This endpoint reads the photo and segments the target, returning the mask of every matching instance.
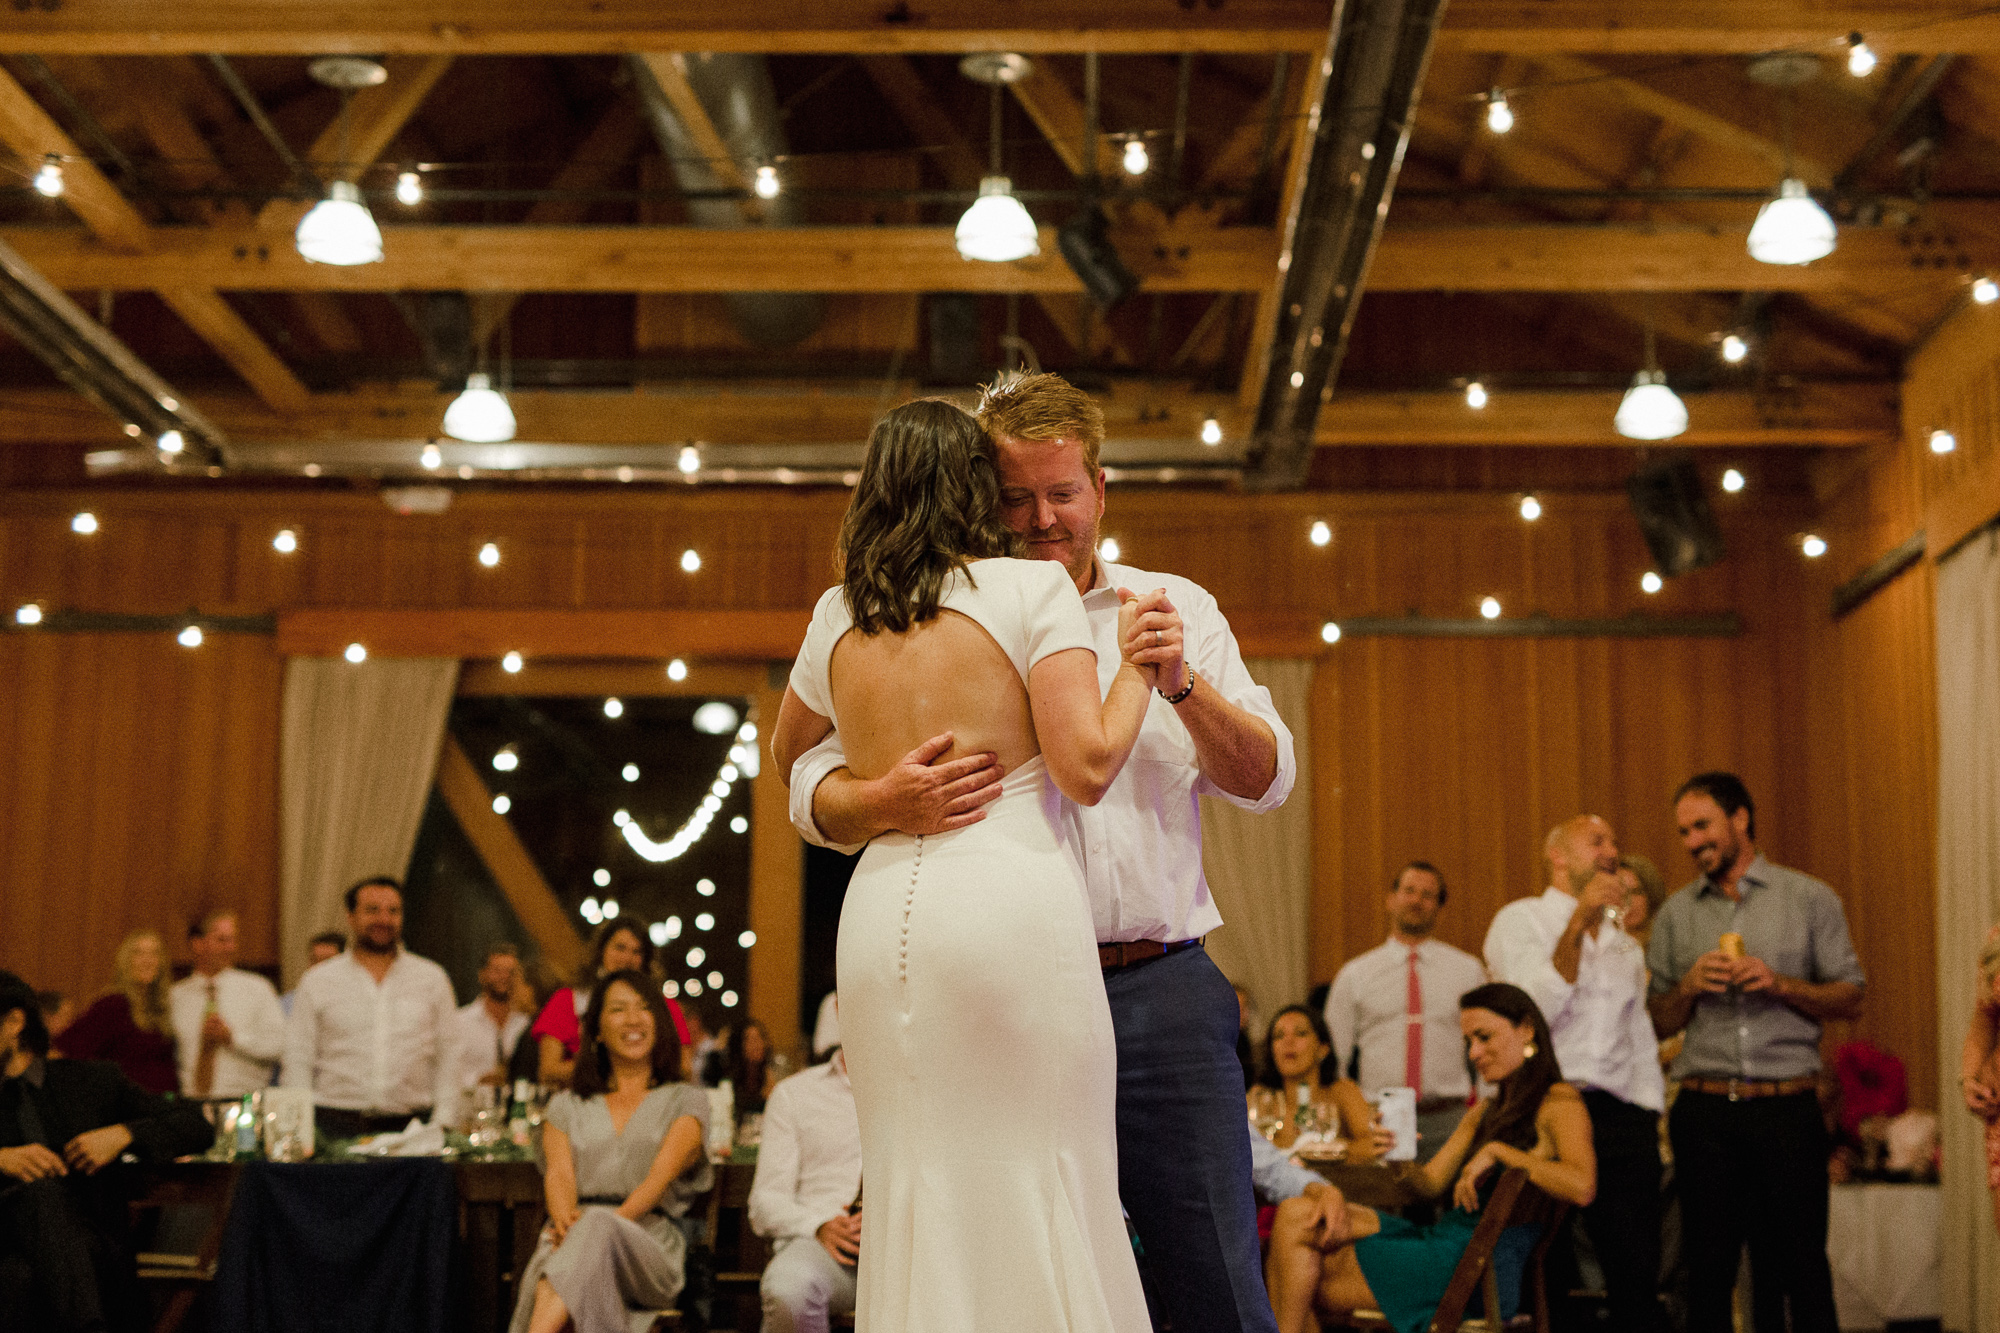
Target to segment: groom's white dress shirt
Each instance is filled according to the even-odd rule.
[[[1199,796],[1213,796],[1258,814],[1283,804],[1297,776],[1293,740],[1264,687],[1251,679],[1229,626],[1211,594],[1189,579],[1099,561],[1095,585],[1082,599],[1094,640],[1101,690],[1108,690],[1120,662],[1118,639],[1119,587],[1141,595],[1163,587],[1184,625],[1184,655],[1201,678],[1195,689],[1210,689],[1267,723],[1278,746],[1275,777],[1262,795],[1252,800],[1225,793],[1199,772],[1193,740],[1171,706],[1155,692],[1129,761],[1096,807],[1072,807],[1079,832],[1078,843],[1098,941],[1176,941],[1201,936],[1223,924],[1203,874]],[[812,843],[852,854],[861,847],[829,842],[814,823],[811,797],[821,781],[847,763],[836,731],[794,762],[790,787],[790,814],[799,833]]]

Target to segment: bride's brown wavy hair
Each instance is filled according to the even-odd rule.
[[[848,608],[860,633],[902,632],[936,617],[948,576],[975,559],[1020,555],[1022,541],[999,518],[998,484],[991,444],[972,415],[942,400],[919,400],[894,408],[872,431],[859,483],[842,525],[836,556]]]

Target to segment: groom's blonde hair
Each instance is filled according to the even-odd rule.
[[[1100,447],[1104,438],[1103,412],[1089,396],[1054,373],[1016,373],[1001,376],[983,392],[975,414],[986,435],[996,440],[1003,436],[1026,441],[1068,441],[1081,445],[1085,465],[1094,478],[1099,468]]]

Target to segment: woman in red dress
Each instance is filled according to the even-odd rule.
[[[174,1093],[178,1087],[174,1037],[168,1010],[168,982],[165,949],[158,932],[143,928],[126,935],[115,955],[115,984],[57,1037],[54,1045],[68,1058],[110,1060],[138,1085],[151,1093]]]

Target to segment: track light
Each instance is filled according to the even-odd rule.
[[[33,188],[44,197],[53,198],[61,196],[65,190],[64,172],[60,157],[55,154],[47,154],[33,178]]]
[[[1850,75],[1857,78],[1865,78],[1874,71],[1879,60],[1859,31],[1848,36],[1849,51],[1847,65]]]
[[[1488,128],[1493,133],[1503,135],[1511,131],[1515,123],[1515,116],[1503,90],[1496,87],[1488,93],[1486,119]]]

